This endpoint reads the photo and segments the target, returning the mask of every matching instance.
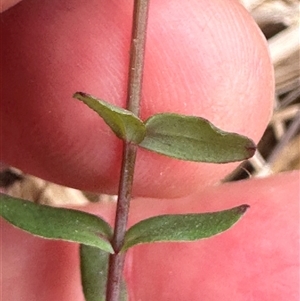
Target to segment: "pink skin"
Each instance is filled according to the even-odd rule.
[[[275,301],[299,301],[299,173],[295,172],[261,180],[251,180],[209,188],[203,192],[175,200],[135,199],[132,203],[130,225],[149,216],[167,213],[203,212],[223,209],[246,203],[252,205],[241,221],[228,231],[213,238],[192,243],[187,243],[144,245],[135,247],[127,253],[125,275],[128,282],[130,301],[144,300],[149,301],[155,300],[164,301],[208,300],[213,301],[225,300],[239,301],[244,300]],[[78,245],[69,243],[49,241],[31,236],[14,228],[2,221],[2,300],[11,301],[19,300],[26,301],[51,301],[55,300],[70,301],[84,301],[81,290],[78,262]],[[111,221],[114,210],[113,206],[94,204],[85,209],[101,216]]]
[[[121,143],[95,114],[70,96],[77,90],[88,92],[118,105],[125,106],[126,84],[132,3],[115,1],[42,1],[27,0],[2,14],[1,28],[5,42],[2,46],[1,120],[2,124],[1,149],[1,160],[38,176],[70,186],[108,193],[116,193],[120,161]],[[242,221],[229,231],[215,238],[188,244],[162,244],[138,246],[128,253],[125,274],[128,281],[130,300],[212,300],[263,300],[299,300],[299,262],[299,173],[285,174],[269,179],[247,181],[210,188],[205,186],[215,183],[236,165],[197,164],[174,160],[141,150],[138,155],[134,192],[137,197],[132,203],[130,224],[148,216],[166,213],[200,212],[224,209],[244,203],[250,204],[251,208]],[[247,135],[258,141],[266,127],[272,107],[273,92],[273,74],[265,42],[252,19],[236,1],[231,0],[153,1],[151,6],[145,70],[142,119],[158,112],[170,111],[206,117],[223,129]],[[71,301],[83,301],[79,280],[78,257],[78,246],[70,243],[48,241],[30,236],[1,221],[2,280],[0,289],[3,300]],[[87,210],[112,221],[114,209],[111,205],[90,205]],[[9,1],[3,1],[3,8],[8,7]],[[143,195],[152,199],[141,199]]]
[[[0,11],[1,13],[6,10],[13,6],[22,0],[2,0],[0,6]]]
[[[106,193],[117,193],[122,144],[98,116],[80,102],[71,98],[75,91],[85,91],[118,105],[125,106],[132,3],[127,2],[94,0],[87,3],[77,0],[44,2],[27,0],[2,14],[3,38],[6,42],[2,50],[3,86],[2,91],[3,101],[1,106],[3,129],[2,143],[6,144],[2,149],[2,157],[5,162],[48,180],[83,189],[99,191]],[[265,128],[271,113],[273,94],[273,73],[265,42],[255,23],[248,14],[236,1],[225,0],[204,1],[194,0],[187,3],[179,1],[152,1],[149,22],[142,111],[143,120],[157,112],[175,112],[205,117],[223,129],[246,135],[258,142]],[[135,196],[160,197],[176,197],[188,194],[216,182],[234,168],[237,164],[214,165],[187,162],[171,159],[141,149],[138,154],[134,191]]]

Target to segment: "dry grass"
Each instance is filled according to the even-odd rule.
[[[276,90],[274,102],[274,114],[264,135],[259,145],[259,149],[255,156],[236,170],[231,176],[230,180],[235,180],[247,177],[250,175],[256,177],[265,177],[283,171],[299,169],[300,161],[300,57],[299,4],[299,0],[240,0],[243,5],[248,9],[267,38],[275,73]]]

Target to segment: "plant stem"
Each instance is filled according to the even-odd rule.
[[[119,253],[124,243],[124,239],[126,231],[129,211],[133,180],[135,162],[136,158],[137,146],[130,143],[124,142],[123,151],[123,155],[121,172],[116,213],[114,233],[112,244],[116,254],[111,255],[109,260],[108,283],[107,281],[106,301],[119,301],[123,269],[125,257],[125,253]],[[134,5],[130,57],[130,61],[128,81],[127,104],[127,109],[132,111],[135,115],[139,116],[140,109],[142,85],[144,61],[146,34],[149,5],[149,0],[135,0]]]

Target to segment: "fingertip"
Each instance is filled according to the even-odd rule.
[[[136,199],[132,205],[131,223],[135,223],[145,218],[162,214],[211,212],[223,210],[245,203],[252,206],[239,222],[227,231],[211,238],[192,243],[167,243],[137,246],[128,253],[126,273],[132,298],[156,300],[160,296],[159,300],[197,300],[201,297],[214,301],[224,299],[224,296],[230,296],[230,300],[243,300],[251,298],[266,300],[276,292],[276,298],[296,300],[299,295],[299,226],[299,171],[278,175],[265,179],[256,179],[223,185],[218,187],[212,187],[200,193],[176,200],[162,200]]]
[[[121,106],[125,106],[131,15],[131,2],[125,5],[115,1],[91,1],[83,6],[79,0],[67,1],[36,2],[27,10],[30,1],[25,1],[13,13],[4,15],[4,35],[8,42],[3,50],[3,103],[1,110],[3,114],[3,161],[50,181],[81,189],[111,194],[117,194],[122,144],[110,131],[98,116],[70,97],[74,92],[80,90]],[[265,41],[251,17],[236,1],[191,1],[187,3],[179,1],[151,3],[148,29],[142,110],[143,120],[155,113],[168,111],[207,118],[220,128],[248,136],[257,142],[265,129],[272,109],[273,91],[273,73]],[[194,163],[174,160],[143,150],[139,150],[136,166],[134,196],[175,197],[189,194],[217,182],[238,164],[216,165]],[[15,90],[16,80],[19,84]]]

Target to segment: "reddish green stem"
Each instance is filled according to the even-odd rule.
[[[125,257],[125,253],[119,253],[123,245],[126,231],[130,204],[137,147],[136,145],[124,142],[123,151],[123,156],[117,206],[114,233],[112,244],[116,254],[110,255],[107,288],[106,297],[106,301],[119,301],[123,269]],[[144,61],[146,34],[149,5],[149,0],[135,0],[134,5],[132,33],[131,41],[130,60],[127,100],[127,109],[132,111],[135,115],[139,116],[140,109],[142,85]]]

